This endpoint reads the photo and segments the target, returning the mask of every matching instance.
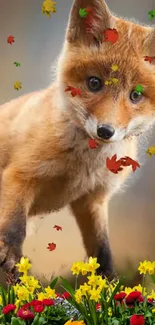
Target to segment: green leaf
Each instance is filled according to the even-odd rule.
[[[7,305],[7,301],[6,292],[4,288],[3,288],[1,284],[0,287],[1,296],[2,296],[3,307]]]
[[[58,280],[58,277],[54,278],[50,284],[50,288],[53,289],[55,288],[53,287],[55,287]]]
[[[139,93],[143,93],[144,91],[144,89],[142,85],[137,85],[135,89],[137,93],[138,92]]]
[[[11,325],[24,325],[25,323],[26,322],[22,322],[24,321],[20,319],[15,317],[12,317],[11,320]]]
[[[155,275],[150,275],[150,276],[152,280],[154,284],[155,282]]]
[[[80,17],[83,18],[87,17],[88,13],[86,10],[86,8],[80,8],[79,13]]]
[[[111,324],[114,325],[119,325],[120,323],[120,321],[116,319],[112,319],[112,320]]]
[[[118,285],[117,285],[112,293],[112,294],[108,302],[107,303],[107,309],[109,307],[111,303],[113,298],[118,291],[119,289],[122,285],[124,283],[125,277],[124,276],[120,278]]]
[[[74,297],[75,293],[74,289],[72,287],[68,281],[61,276],[59,277],[61,278],[64,289],[69,293],[70,293],[71,296]]]
[[[43,325],[47,323],[46,319],[38,314],[37,314],[34,319],[32,323],[32,325]]]
[[[11,303],[14,304],[15,302],[15,292],[13,287],[11,287]]]

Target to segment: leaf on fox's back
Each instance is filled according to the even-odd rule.
[[[150,146],[146,152],[148,155],[148,156],[152,157],[150,156],[155,155],[155,146],[151,146],[151,148]]]

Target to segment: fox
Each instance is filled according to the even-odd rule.
[[[144,56],[155,57],[155,29],[147,25],[143,25],[134,21],[119,17],[111,12],[104,0],[74,0],[65,33],[64,43],[58,59],[55,78],[46,89],[26,94],[3,104],[0,108],[0,234],[0,267],[6,272],[14,272],[16,264],[22,256],[22,248],[26,235],[26,226],[29,219],[33,216],[59,210],[68,205],[79,228],[87,256],[96,257],[99,264],[98,274],[105,276],[110,276],[115,272],[109,236],[108,215],[109,200],[122,188],[131,174],[131,168],[125,168],[117,174],[112,173],[106,166],[106,158],[117,154],[118,160],[125,155],[137,160],[138,154],[138,144],[142,136],[146,136],[153,127],[155,122],[155,63],[153,59],[151,63],[144,59]],[[78,11],[82,8],[89,8],[93,14],[90,29],[86,28],[86,17],[81,17]],[[104,34],[107,29],[116,30],[118,34],[118,40],[113,43],[104,40]],[[81,95],[73,96],[70,91],[65,91],[68,86],[80,89]],[[105,85],[105,81],[113,77],[117,78],[119,82]],[[99,145],[93,149],[89,145],[90,138],[94,140]],[[142,85],[143,93],[135,90],[137,84]],[[114,72],[111,68],[113,64],[118,66],[118,70]]]

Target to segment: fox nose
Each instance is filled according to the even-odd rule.
[[[115,131],[113,127],[109,125],[103,124],[101,126],[100,124],[97,128],[97,135],[101,138],[107,140],[105,139],[109,139],[114,135]]]

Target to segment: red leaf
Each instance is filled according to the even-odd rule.
[[[81,96],[82,95],[81,90],[82,89],[71,87],[73,86],[68,86],[67,88],[66,86],[65,92],[70,91],[71,91],[72,98],[73,97],[74,97],[78,95]]]
[[[89,139],[89,147],[92,149],[94,149],[98,147],[98,144],[95,139]]]
[[[123,166],[132,166],[133,173],[134,172],[135,172],[138,166],[139,169],[140,167],[139,163],[134,160],[131,158],[127,156],[125,157],[120,159],[121,162]]]
[[[48,245],[47,249],[50,251],[52,251],[56,249],[56,244],[52,242],[53,243],[48,243]]]
[[[56,225],[52,228],[54,228],[58,231],[61,230],[62,232],[62,227],[57,225]]]
[[[149,61],[150,65],[152,62],[155,58],[155,57],[153,57],[145,56],[144,59],[144,61]]]
[[[108,28],[108,29],[104,31],[104,35],[105,39],[104,37],[104,42],[111,42],[113,44],[117,42],[118,40],[118,33],[116,29],[114,29]]]
[[[106,162],[106,167],[112,172],[116,174],[118,174],[118,171],[122,171],[124,169],[121,167],[121,163],[122,164],[120,160],[116,161],[117,157],[116,153],[111,159],[107,157]]]
[[[9,35],[7,39],[7,43],[12,45],[13,42],[15,42],[14,38],[15,40],[15,37],[11,35]]]

